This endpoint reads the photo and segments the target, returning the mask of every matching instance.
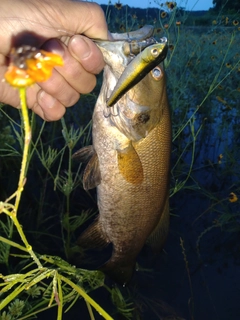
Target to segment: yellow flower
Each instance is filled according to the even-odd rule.
[[[156,31],[156,33],[159,33],[163,30],[161,28],[157,28]]]
[[[179,26],[181,25],[181,21],[176,21],[176,25]]]
[[[161,13],[161,18],[165,18],[167,16],[167,12],[163,11]]]
[[[6,73],[5,74],[5,80],[11,85],[15,87],[24,87],[29,86],[37,82],[43,82],[50,78],[52,71],[55,66],[63,66],[63,61],[62,57],[57,54],[38,49],[30,46],[25,45],[15,49],[14,47],[11,51],[10,56],[10,64]]]
[[[231,66],[231,64],[229,63],[227,63],[225,64],[227,68],[230,68]]]
[[[216,19],[215,21],[214,19],[212,22],[213,25],[216,25],[217,23]]]
[[[167,29],[168,29],[169,25],[168,24],[164,24],[164,28]]]
[[[176,6],[177,5],[176,2],[166,2],[166,7],[167,5],[168,9],[173,10]]]
[[[229,194],[229,201],[232,203],[238,201],[238,198],[236,194],[232,192]]]
[[[117,10],[121,10],[122,8],[122,4],[119,0],[116,4],[115,2],[115,5],[114,5]]]
[[[122,23],[119,27],[120,30],[124,32],[126,31],[125,28],[125,27]]]
[[[223,157],[223,155],[221,154],[219,154],[218,159],[218,164],[221,164],[222,161],[221,161]]]
[[[216,96],[216,98],[217,100],[225,105],[227,104],[227,101],[226,101],[219,96]]]
[[[236,26],[240,23],[239,22],[238,20],[233,20],[233,25]]]

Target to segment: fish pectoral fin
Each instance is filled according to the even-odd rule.
[[[73,154],[72,158],[79,161],[80,162],[88,162],[83,175],[83,186],[84,190],[87,190],[92,189],[98,186],[101,182],[101,175],[99,166],[99,162],[97,154],[93,146],[91,145],[82,148]]]
[[[77,160],[77,161],[86,163],[87,162],[91,159],[95,152],[94,147],[91,145],[87,146],[86,146],[77,151],[73,154],[72,159]]]
[[[81,234],[77,241],[78,246],[84,249],[93,249],[98,248],[100,249],[106,247],[110,242],[104,235],[101,229],[100,225],[98,221],[95,221]]]
[[[84,190],[87,190],[92,189],[98,186],[101,182],[101,174],[99,165],[99,161],[96,151],[92,156],[87,165],[84,172],[83,179],[83,186]]]
[[[122,150],[117,150],[118,162],[118,167],[120,172],[127,182],[131,183],[135,185],[141,184],[143,180],[143,169],[141,161],[136,151],[130,142],[129,146]]]

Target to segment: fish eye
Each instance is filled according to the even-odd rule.
[[[156,67],[153,69],[152,69],[151,73],[154,79],[158,81],[159,80],[161,79],[162,75],[162,71],[160,67],[158,66]]]
[[[155,48],[154,47],[151,51],[152,56],[157,57],[159,53],[157,49]]]

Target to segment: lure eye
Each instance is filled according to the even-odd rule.
[[[151,51],[151,53],[153,57],[157,57],[159,53],[157,49],[155,48],[154,47]]]
[[[156,81],[160,80],[162,76],[162,72],[161,68],[157,66],[158,67],[156,67],[153,69],[152,69],[151,73],[153,77]]]

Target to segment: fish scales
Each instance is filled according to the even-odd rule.
[[[168,202],[169,194],[169,180],[171,141],[171,127],[170,114],[166,90],[166,80],[163,65],[156,66],[132,88],[111,108],[107,107],[107,100],[120,78],[119,65],[125,70],[129,65],[127,60],[123,56],[122,49],[115,48],[115,53],[108,49],[107,65],[104,70],[103,83],[94,111],[92,135],[93,139],[93,147],[97,155],[97,163],[93,173],[87,164],[84,175],[86,180],[94,178],[95,170],[100,172],[100,178],[96,184],[99,213],[97,220],[78,238],[78,245],[84,248],[103,246],[109,243],[113,243],[113,250],[111,258],[100,268],[117,282],[126,283],[130,281],[135,266],[136,258],[146,241],[154,240],[153,247],[158,248],[162,247],[168,232],[169,218]],[[102,51],[105,58],[106,47]],[[85,188],[88,189],[88,184],[85,180]],[[112,55],[112,60],[108,58]]]

